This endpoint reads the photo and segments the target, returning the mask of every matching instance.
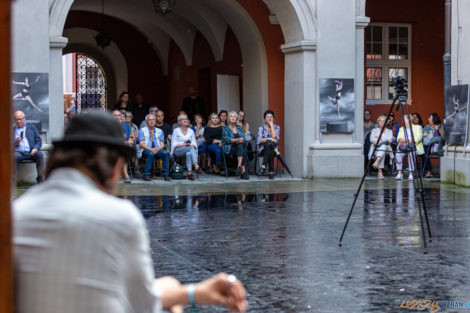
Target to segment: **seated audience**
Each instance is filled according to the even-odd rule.
[[[377,120],[378,128],[374,128],[371,132],[370,137],[370,142],[371,144],[369,152],[369,160],[374,156],[372,154],[376,145],[377,147],[375,154],[376,159],[373,164],[373,168],[378,169],[378,179],[384,179],[383,172],[384,165],[385,161],[385,156],[388,154],[392,159],[393,157],[392,149],[390,145],[395,139],[391,130],[385,127],[386,115],[381,115]],[[384,130],[379,142],[379,136],[382,130]]]
[[[25,114],[21,111],[17,111],[14,113],[15,127],[14,131],[15,141],[15,152],[14,154],[16,162],[16,174],[18,170],[20,162],[24,160],[33,160],[36,165],[37,174],[36,181],[40,184],[43,180],[43,166],[44,158],[42,153],[40,150],[42,146],[42,141],[38,129],[34,125],[27,123]]]
[[[133,114],[133,118],[132,122],[137,125],[139,125],[143,122],[145,121],[145,117],[149,112],[149,108],[144,102],[143,96],[140,93],[135,96],[135,102],[132,107]]]
[[[136,149],[136,150],[140,150],[140,146],[137,141],[138,137],[139,129],[136,124],[133,123],[133,113],[129,112],[125,112],[125,120],[128,125],[129,125],[130,129],[130,134],[129,139],[132,140],[132,147]],[[138,162],[137,158],[133,161],[134,163],[134,167],[135,171],[134,171],[137,175],[138,171]]]
[[[364,130],[363,134],[364,140],[370,132],[375,128],[377,127],[377,124],[371,120],[371,111],[369,110],[364,110]]]
[[[151,106],[149,109],[148,115],[149,114],[154,114],[152,115],[156,116],[156,112],[158,111],[158,107],[156,106]],[[144,119],[140,124],[139,130],[140,129],[144,127],[147,126],[145,118]]]
[[[423,130],[423,138],[424,150],[426,155],[430,154],[434,154],[438,153],[439,147],[439,143],[435,143],[431,145],[430,143],[433,138],[438,138],[443,137],[444,133],[444,128],[441,123],[441,119],[437,113],[431,113],[428,118],[429,125],[425,126]],[[432,170],[432,166],[429,158],[424,159],[424,171],[426,171],[425,177],[429,178],[433,177]]]
[[[220,166],[222,163],[222,127],[220,126],[220,122],[217,113],[212,113],[209,117],[209,121],[204,131],[204,137],[206,141],[207,149],[207,154],[208,152],[216,163],[212,162],[213,172],[216,174],[226,175],[220,171]]]
[[[250,141],[252,139],[250,131],[250,126],[247,121],[246,123],[245,116],[245,112],[241,110],[238,114],[238,118],[237,125],[238,125],[242,126],[244,134],[245,134],[245,139],[246,141]]]
[[[180,124],[177,120],[176,122],[172,124],[172,130],[174,130],[180,126]],[[178,116],[185,114],[186,114],[185,111],[180,110],[178,113]],[[188,127],[190,127],[190,122],[188,122]]]
[[[121,123],[123,130],[123,136],[127,145],[132,146],[133,142],[133,141],[130,136],[131,134],[131,129],[129,125],[125,121],[125,110],[122,112],[118,110],[113,110],[113,115],[116,120]],[[124,178],[123,181],[125,183],[130,183],[131,181],[128,172],[128,162],[124,162],[122,170]]]
[[[123,110],[132,112],[132,108],[129,102],[129,93],[126,91],[124,91],[120,94],[119,99],[119,100],[113,108],[113,112],[115,110],[119,110],[119,111]]]
[[[204,122],[203,118],[199,113],[195,113],[197,114],[194,114],[194,125],[190,128],[194,131],[196,139],[200,161],[201,166],[204,171],[206,168],[206,157],[207,147],[205,144],[204,132],[206,127],[204,124]]]
[[[419,113],[413,113],[412,116],[412,123],[415,125],[423,126],[423,122],[421,117]]]
[[[276,124],[274,124],[274,112],[270,110],[266,110],[264,114],[265,125],[258,127],[258,136],[257,141],[259,154],[263,156],[263,162],[260,169],[260,175],[264,175],[267,167],[269,168],[269,179],[274,179],[275,170],[274,165],[274,158],[276,154],[274,150],[278,147],[280,136],[280,127]]]
[[[168,138],[171,138],[172,130],[171,126],[168,123],[164,122],[164,113],[162,110],[158,110],[156,113],[156,122],[155,126],[161,130],[163,130],[162,131],[164,135],[164,138],[165,142]]]
[[[138,141],[140,146],[143,150],[142,154],[145,158],[144,181],[151,181],[150,171],[154,160],[156,157],[162,161],[162,173],[165,181],[170,181],[169,172],[169,157],[168,152],[164,150],[164,137],[163,133],[159,128],[155,127],[155,116],[152,114],[148,114],[146,117],[146,126],[142,128],[139,132]]]
[[[247,149],[244,136],[243,129],[241,126],[237,125],[238,114],[232,110],[228,116],[228,125],[224,126],[222,133],[222,138],[224,146],[224,153],[236,157],[238,162],[237,171],[236,170],[237,175],[241,175],[241,179],[249,179],[247,171],[247,164],[248,160]]]
[[[221,110],[219,113],[219,117],[220,125],[222,126],[226,126],[227,124],[227,116],[228,112],[225,110]]]
[[[188,118],[186,114],[182,114],[178,116],[178,122],[180,126],[173,131],[171,143],[171,155],[178,157],[186,157],[186,165],[188,172],[188,179],[193,180],[195,179],[192,173],[193,164],[195,169],[198,174],[202,174],[202,170],[200,168],[198,164],[198,155],[197,144],[195,136],[193,130],[188,127],[189,122]]]
[[[408,180],[413,180],[413,173],[416,167],[415,160],[417,155],[421,155],[424,154],[424,150],[422,142],[423,134],[422,127],[418,125],[413,125],[411,122],[411,116],[405,114],[404,119],[405,125],[399,129],[397,138],[398,144],[396,155],[396,164],[398,173],[395,179],[399,180],[403,179],[403,163],[405,158],[408,157],[409,175]]]
[[[388,129],[392,130],[393,135],[395,139],[393,143],[391,143],[392,150],[395,151],[396,151],[398,144],[397,140],[398,132],[400,128],[399,124],[395,120],[394,114],[392,111],[390,114],[389,120],[386,126]]]
[[[197,312],[196,304],[203,305],[215,304],[225,306],[233,312],[244,312],[247,307],[245,291],[242,284],[235,276],[220,273],[200,283],[183,285],[173,277],[154,279],[154,265],[145,221],[140,210],[127,200],[113,197],[117,190],[120,170],[125,162],[133,157],[133,152],[124,141],[122,134],[122,126],[107,113],[94,111],[70,121],[70,125],[61,141],[56,141],[48,159],[46,182],[30,189],[16,200],[13,208],[15,257],[14,261],[15,291],[15,311],[19,313],[103,313],[148,312],[160,313],[161,309],[173,312],[183,312],[180,306],[189,304]]]

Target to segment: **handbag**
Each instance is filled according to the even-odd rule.
[[[185,178],[184,173],[184,167],[179,164],[175,162],[174,162],[172,167],[171,170],[171,175],[172,179],[180,180]]]

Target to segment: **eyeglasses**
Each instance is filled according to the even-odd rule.
[[[24,117],[20,117],[22,118],[15,118],[15,121],[22,120],[26,118]]]

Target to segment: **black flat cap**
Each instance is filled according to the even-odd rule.
[[[88,113],[82,113],[71,119],[62,140],[54,141],[53,145],[57,147],[75,147],[88,144],[101,144],[115,149],[118,151],[129,161],[135,154],[135,149],[131,148],[125,141],[123,127],[110,113],[95,110]]]

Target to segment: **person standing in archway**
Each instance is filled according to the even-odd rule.
[[[133,118],[132,122],[136,125],[140,125],[145,119],[146,116],[149,112],[149,107],[148,105],[144,103],[144,99],[143,97],[140,93],[135,96],[135,102],[132,107]]]
[[[132,109],[130,104],[129,101],[129,94],[127,91],[123,91],[120,95],[119,97],[119,101],[116,104],[113,109],[113,111],[117,110],[121,111],[124,110],[128,111],[132,113]]]
[[[188,92],[189,96],[184,99],[182,104],[181,111],[183,111],[187,114],[189,119],[192,124],[194,120],[194,115],[198,113],[204,118],[205,116],[205,107],[203,99],[199,96],[198,95],[196,87],[194,85],[190,85],[188,88]]]

